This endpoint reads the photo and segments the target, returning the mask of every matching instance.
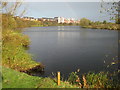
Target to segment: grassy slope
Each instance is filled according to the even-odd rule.
[[[28,46],[30,42],[29,39],[29,37],[25,35],[21,34],[23,33],[18,33],[17,31],[9,30],[5,29],[7,30],[4,30],[2,34],[3,38],[2,49],[2,65],[6,67],[7,67],[20,71],[24,71],[32,69],[38,66],[42,67],[40,69],[44,66],[40,63],[36,62],[32,59],[32,56],[28,53],[27,52],[25,49],[25,46]]]
[[[53,79],[47,78],[37,77],[28,75],[24,73],[20,72],[14,70],[9,68],[3,67],[2,70],[2,77],[3,75],[2,79],[3,78],[2,82],[3,88],[74,88],[76,87],[71,85],[67,82],[61,82],[61,84],[59,87],[57,84]]]

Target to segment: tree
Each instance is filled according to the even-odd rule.
[[[83,26],[87,26],[91,24],[91,21],[89,19],[83,18],[80,20],[80,25]]]
[[[20,1],[16,0],[16,2],[3,2],[5,1],[0,2],[0,6],[2,9],[2,14],[6,14],[14,16],[18,14],[19,10],[19,9],[21,6],[23,2],[22,2],[19,0]],[[25,8],[21,11],[20,12],[19,16],[21,16],[25,13],[26,9]]]
[[[118,3],[118,24],[120,24],[120,0]]]
[[[20,6],[21,8],[22,2],[20,2],[20,0],[19,1],[17,0],[15,1],[17,2],[6,2],[4,1],[0,2],[0,9],[2,9],[2,14],[1,12],[2,18],[2,26],[3,30],[7,28],[12,29],[16,28],[17,26],[17,25],[16,21],[14,17],[16,16],[14,15],[18,15],[18,11],[19,13],[19,14],[20,17],[24,15],[22,14],[24,14],[26,10],[24,9],[21,11],[19,12],[19,10]]]
[[[108,22],[105,20],[104,19],[103,24],[106,24]]]
[[[101,8],[100,13],[105,13],[109,15],[110,16],[110,20],[116,20],[114,21],[118,24],[120,24],[120,1],[118,0],[114,0],[111,2],[106,2],[108,3],[104,2],[107,0],[100,0],[102,1],[101,4]]]
[[[17,24],[15,20],[11,15],[3,14],[2,17],[2,26],[3,30],[8,28],[11,29],[15,29],[17,26]]]

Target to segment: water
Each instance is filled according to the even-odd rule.
[[[34,60],[35,60],[44,64],[45,66],[45,73],[41,76],[50,76],[52,72],[57,73],[55,72],[60,71],[63,76],[66,77],[72,72],[77,70],[79,68],[81,73],[86,73],[90,71],[98,72],[101,71],[105,70],[106,65],[111,64],[109,63],[113,61],[113,58],[116,59],[118,54],[118,31],[103,30],[93,29],[88,29],[82,28],[78,26],[52,26],[48,27],[35,27],[25,28],[23,33],[29,36],[31,41],[30,48],[28,51],[29,52],[33,55]]]

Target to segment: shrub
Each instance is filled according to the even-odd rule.
[[[108,73],[106,73],[101,72],[96,74],[94,73],[88,73],[86,76],[87,83],[90,89],[91,88],[110,88],[109,80],[107,74]]]
[[[3,39],[3,45],[7,43],[14,43],[12,44],[17,45],[28,46],[30,42],[28,36],[27,35],[23,35],[20,33],[16,32],[12,30],[7,30],[3,31],[3,35],[2,33]]]
[[[113,75],[111,76],[110,77],[111,74],[107,72],[108,73],[103,72],[97,73],[90,72],[84,75],[82,75],[81,80],[81,82],[77,72],[74,72],[70,73],[70,74],[68,78],[68,82],[70,82],[72,84],[76,85],[80,88],[117,88],[115,87],[119,88],[120,86],[119,84],[119,80],[115,79],[117,77]]]
[[[103,24],[107,24],[107,21],[105,20],[104,19]]]
[[[83,18],[80,20],[80,25],[83,26],[87,26],[91,24],[91,21],[89,19]]]
[[[25,37],[28,37],[26,36],[25,36],[20,33],[14,32],[16,31],[9,30],[5,30],[3,33],[3,38],[2,53],[2,65],[8,67],[13,68],[11,69],[15,69],[19,71],[24,71],[30,69],[31,69],[36,66],[41,64],[39,63],[38,63],[32,60],[32,59],[31,55],[26,52],[23,47],[24,46],[28,46],[29,44],[29,39]]]
[[[17,24],[14,18],[12,18],[14,17],[8,14],[3,14],[2,17],[2,26],[3,30],[6,29],[15,29],[17,26]]]
[[[78,75],[79,69],[75,72],[70,73],[68,78],[68,82],[72,84],[79,85],[79,87],[83,87],[82,86],[80,82],[80,79]]]

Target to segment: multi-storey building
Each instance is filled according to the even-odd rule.
[[[59,23],[64,23],[65,22],[65,18],[63,17],[54,17],[54,20],[58,22]]]
[[[74,20],[72,17],[71,19],[69,18],[60,17],[48,18],[45,17],[41,18],[27,17],[23,17],[24,20],[37,21],[42,21],[42,22],[46,21],[50,21],[60,23],[69,23],[67,24],[72,23],[79,23],[79,20]]]

